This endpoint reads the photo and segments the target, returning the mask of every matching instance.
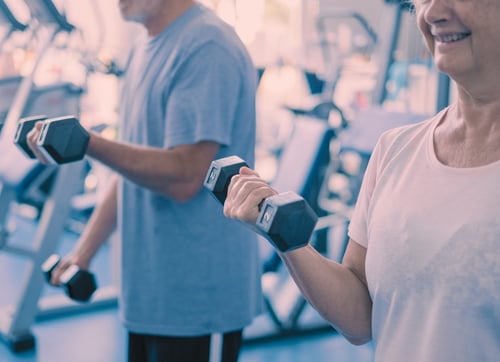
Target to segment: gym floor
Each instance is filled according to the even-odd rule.
[[[75,313],[66,313],[39,318],[31,328],[36,340],[36,349],[15,354],[0,339],[0,362],[125,362],[126,334],[118,319],[116,305],[114,303]],[[371,345],[353,346],[324,323],[314,310],[308,307],[301,316],[299,325],[303,325],[302,330],[285,337],[273,335],[274,325],[267,314],[260,316],[245,332],[246,338],[239,362],[257,362],[270,361],[277,362],[312,361],[367,362],[373,359]],[[29,264],[25,258],[0,250],[0,284],[2,288],[0,295],[0,322],[6,308],[16,302],[24,282],[26,266]],[[27,245],[36,231],[37,226],[35,222],[17,217],[10,221],[10,226],[15,229],[8,241],[13,244],[18,243]],[[111,284],[111,276],[109,259],[111,247],[109,243],[99,251],[93,263],[92,268],[101,287]],[[66,231],[59,245],[58,253],[65,254],[74,243],[77,237],[75,233]],[[42,298],[59,297],[66,298],[60,289],[47,286],[43,289]]]
[[[37,346],[36,351],[25,352],[13,354],[4,344],[0,344],[0,361],[5,362],[117,362],[126,361],[125,354],[125,333],[119,324],[116,315],[116,310],[101,310],[82,315],[41,322],[34,326],[33,331],[37,338]],[[348,362],[364,362],[371,361],[371,350],[368,346],[357,347],[348,345],[341,337],[333,333],[325,333],[305,337],[290,337],[274,341],[245,344],[241,354],[240,362],[304,362],[308,361],[323,362],[329,361]]]

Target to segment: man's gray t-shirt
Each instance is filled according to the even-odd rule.
[[[119,228],[122,245],[121,315],[126,329],[138,333],[184,336],[190,336],[235,330],[247,325],[261,312],[262,302],[260,279],[261,270],[256,235],[242,224],[224,217],[222,207],[204,188],[190,201],[180,203],[150,191],[124,179],[119,186]],[[154,38],[146,39],[135,49],[128,67],[120,106],[120,123],[121,139],[138,145],[167,148],[209,140],[222,144],[217,158],[238,154],[252,166],[254,162],[256,72],[246,50],[231,28],[203,6],[195,5]]]

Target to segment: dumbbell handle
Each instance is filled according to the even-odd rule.
[[[287,192],[269,197],[262,201],[258,218],[255,226],[248,224],[244,224],[254,231],[268,240],[278,249],[283,252],[289,251],[303,246],[307,243],[311,236],[318,218],[306,201],[300,196],[293,192]],[[213,161],[206,177],[204,185],[221,204],[225,202],[230,181],[233,176],[239,173],[240,168],[247,165],[242,159],[237,156],[231,156]],[[284,208],[288,208],[289,212],[286,217],[280,217],[277,211],[279,207]],[[285,224],[285,230],[277,230]]]

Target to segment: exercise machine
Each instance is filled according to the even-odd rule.
[[[23,32],[27,28],[27,24],[25,24],[17,18],[5,2],[4,0],[0,1],[0,28],[6,26],[9,28],[8,33],[18,30]]]
[[[64,231],[68,216],[71,211],[71,199],[81,191],[83,182],[88,166],[85,160],[73,162],[58,166],[45,166],[25,156],[13,143],[18,122],[21,118],[38,114],[43,114],[49,117],[68,115],[78,116],[80,112],[80,99],[84,89],[69,83],[57,84],[39,87],[34,82],[35,75],[42,61],[58,35],[63,33],[70,34],[75,28],[58,10],[50,0],[25,0],[32,17],[32,23],[38,39],[36,57],[29,72],[21,78],[7,114],[0,138],[0,153],[10,156],[0,158],[0,252],[13,254],[29,260],[16,302],[0,309],[0,336],[14,353],[35,348],[35,337],[30,328],[38,317],[62,314],[101,306],[116,305],[116,287],[102,288],[95,293],[92,302],[84,305],[72,302],[64,295],[40,298],[45,284],[41,267],[43,263],[55,250]],[[18,201],[26,198],[26,189],[50,177],[50,186],[42,201],[43,205],[40,212],[34,237],[29,247],[15,242],[9,226],[10,213]]]
[[[0,37],[0,48],[1,50],[4,44],[14,32],[21,32],[25,31],[28,27],[28,25],[24,23],[17,19],[5,2],[6,1],[0,0],[0,29],[7,28]]]
[[[374,104],[382,105],[387,98],[388,94],[386,85],[390,76],[391,66],[396,62],[396,51],[401,40],[402,28],[405,14],[413,12],[414,8],[411,1],[401,0],[384,0],[384,19],[380,33],[385,34],[381,39],[379,47],[376,53],[376,61],[379,66],[379,71],[377,72],[376,83],[373,92],[373,96]],[[449,104],[450,92],[450,80],[448,76],[442,73],[438,73],[437,82],[437,97],[435,107],[436,112],[440,111]]]
[[[11,37],[15,34],[24,32],[28,29],[28,25],[18,20],[3,0],[0,0],[0,28],[3,32],[0,36],[0,51],[3,51],[6,44]],[[4,75],[0,80],[0,133],[1,131],[11,102],[19,85],[21,78],[22,77],[10,74]]]
[[[360,13],[353,11],[339,10],[341,11],[332,11],[319,15],[316,20],[316,32],[318,36],[318,44],[324,68],[321,74],[317,74],[309,72],[304,73],[312,94],[316,94],[316,103],[308,109],[284,106],[296,115],[305,115],[325,120],[340,130],[348,127],[348,118],[342,108],[336,103],[335,98],[336,89],[343,72],[346,61],[355,54],[371,54],[379,42],[378,36],[366,19]],[[342,34],[347,28],[350,35],[343,38]]]
[[[270,181],[271,186],[280,192],[291,191],[303,198],[320,218],[310,241],[318,250],[325,252],[325,245],[322,232],[329,227],[322,219],[324,213],[318,205],[318,198],[320,187],[330,160],[330,143],[336,134],[334,129],[324,120],[304,115],[299,115],[293,118],[293,127],[290,136],[281,152],[275,176]],[[245,340],[251,343],[274,338],[311,333],[327,330],[332,330],[330,326],[310,308],[298,289],[275,250],[265,238],[259,236],[259,243],[264,272],[262,277],[262,281],[266,314],[262,318],[258,318],[245,332]]]

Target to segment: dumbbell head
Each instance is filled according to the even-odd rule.
[[[22,119],[18,122],[16,131],[14,139],[14,143],[19,147],[22,152],[26,154],[30,158],[37,158],[33,152],[29,146],[27,140],[27,135],[34,127],[36,122],[43,121],[47,119],[47,117],[42,115],[38,115],[36,116],[27,117]]]
[[[66,294],[72,299],[77,301],[84,302],[88,301],[94,292],[97,288],[95,278],[93,274],[85,270],[80,269],[77,265],[72,265],[61,275],[60,280],[64,289]]]
[[[90,137],[87,131],[81,125],[75,117],[68,116],[45,120],[38,140],[37,145],[40,150],[49,161],[54,164],[61,164],[81,160],[85,155]]]
[[[223,204],[225,202],[230,181],[233,176],[239,173],[240,168],[244,166],[248,166],[244,160],[237,156],[231,156],[215,160],[211,164],[204,183],[204,186],[211,191],[214,196]]]
[[[60,257],[58,255],[54,254],[53,254],[45,260],[41,267],[42,270],[46,280],[49,283],[51,283],[52,275],[53,270],[54,270],[60,261]]]
[[[314,230],[318,217],[306,201],[300,196],[293,192],[285,192],[265,199],[262,205],[256,225],[263,235],[278,249],[282,252],[286,252],[307,245]]]

